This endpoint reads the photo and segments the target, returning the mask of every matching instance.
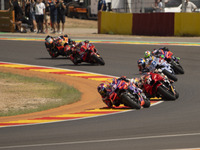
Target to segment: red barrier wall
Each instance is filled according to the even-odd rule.
[[[173,36],[174,34],[174,13],[147,13],[143,14],[133,14],[133,23],[132,34],[135,35],[147,35],[164,36]]]

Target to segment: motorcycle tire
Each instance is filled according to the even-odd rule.
[[[158,87],[157,90],[161,96],[164,100],[176,100],[176,96],[175,95],[171,95],[173,94],[169,92],[166,88],[161,85],[161,86]]]
[[[49,56],[50,55],[52,59],[54,59],[60,55],[57,53],[50,54],[49,52]]]
[[[178,78],[177,77],[166,70],[161,71],[164,73],[162,74],[164,74],[170,79],[174,81],[178,81]]]
[[[144,103],[143,108],[149,108],[151,104],[149,99],[145,99],[145,105]]]
[[[91,56],[93,60],[95,60],[96,63],[101,65],[105,65],[105,63],[103,59],[104,58],[99,57],[95,55],[93,55]]]
[[[184,71],[181,65],[177,64],[176,63],[172,61],[171,64],[174,71],[181,74],[184,74]]]
[[[138,103],[130,98],[126,93],[122,93],[121,95],[121,99],[125,106],[128,106],[134,109],[141,109],[141,106],[138,100]]]
[[[177,100],[179,98],[179,94],[175,89],[175,96]]]

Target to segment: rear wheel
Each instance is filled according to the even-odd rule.
[[[129,97],[127,93],[122,93],[121,95],[121,99],[122,101],[125,105],[130,107],[134,109],[141,109],[141,106],[139,101],[135,101]]]
[[[177,81],[179,79],[174,75],[169,72],[170,71],[164,70],[162,71],[163,73],[164,74],[170,79],[174,81]]]
[[[176,100],[176,96],[174,95],[170,92],[164,87],[163,86],[159,86],[157,89],[157,90],[162,97],[163,99],[168,100]]]

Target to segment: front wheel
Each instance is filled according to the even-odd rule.
[[[49,54],[51,57],[53,59],[59,56],[59,54],[55,52],[56,53],[52,52],[49,52]]]
[[[103,65],[105,65],[105,63],[103,59],[104,58],[98,57],[98,56],[94,54],[94,55],[91,56],[94,61],[98,64]]]
[[[145,105],[144,103],[143,108],[149,108],[151,104],[149,99],[145,99],[144,102],[145,100]]]
[[[166,88],[161,85],[161,86],[158,87],[157,90],[163,99],[168,100],[176,100],[176,96],[175,95],[171,95],[173,94],[166,89]]]
[[[181,65],[180,64],[176,64],[176,63],[172,61],[171,64],[174,71],[181,74],[184,74],[184,71]]]
[[[130,95],[129,97],[127,93],[122,93],[121,95],[121,99],[125,106],[128,106],[134,109],[141,109],[141,106],[139,101],[136,101],[130,98]]]

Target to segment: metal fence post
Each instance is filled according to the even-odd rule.
[[[144,2],[145,1],[141,0],[141,13],[144,13]]]
[[[182,0],[182,7],[181,12],[186,12],[185,0]]]

